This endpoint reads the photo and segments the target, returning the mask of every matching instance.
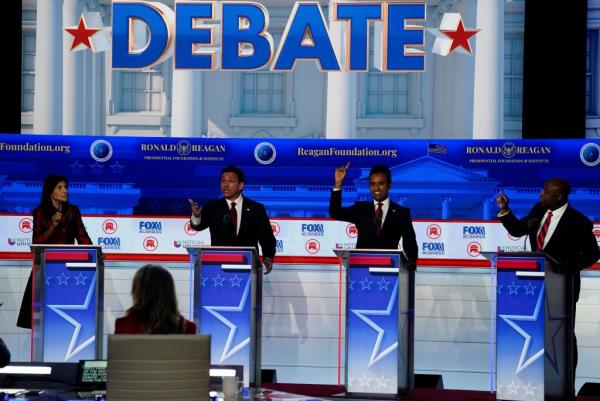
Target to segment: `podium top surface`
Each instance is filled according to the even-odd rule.
[[[203,251],[212,251],[210,250],[217,251],[256,251],[256,248],[252,246],[203,246],[201,247],[184,247],[187,249],[193,249]]]
[[[341,249],[337,248],[332,251],[338,256],[344,256],[348,254],[349,253],[387,253],[400,254],[404,254],[404,251],[400,249]]]
[[[83,245],[75,244],[31,244],[30,247],[31,251],[34,252],[38,250],[49,249],[94,249],[102,252],[102,245],[87,245],[81,244]]]

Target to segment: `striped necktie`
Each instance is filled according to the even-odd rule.
[[[382,207],[382,203],[378,201],[377,206],[377,207],[375,211],[375,217],[374,221],[375,225],[375,234],[377,238],[381,235],[382,227],[382,218],[383,214]]]
[[[547,234],[551,219],[553,215],[551,211],[550,210],[539,233],[537,237],[537,249],[538,251],[542,251],[544,245],[544,241]]]

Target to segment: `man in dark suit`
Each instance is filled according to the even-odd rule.
[[[509,207],[509,199],[502,192],[496,199],[500,209],[498,216],[503,225],[511,235],[519,237],[528,234],[532,251],[543,251],[557,261],[561,270],[567,274],[572,274],[574,278],[574,288],[573,321],[575,316],[575,304],[579,298],[581,282],[580,277],[580,271],[595,264],[600,257],[600,251],[593,232],[593,223],[584,215],[569,205],[568,198],[571,191],[570,183],[560,177],[547,180],[540,194],[540,202],[534,205],[527,216],[519,219],[512,213]],[[577,364],[577,343],[574,335],[574,368]]]
[[[258,249],[259,242],[263,253],[263,262],[267,275],[272,270],[273,260],[275,253],[276,243],[268,216],[263,205],[243,196],[241,192],[244,188],[245,176],[242,170],[234,166],[227,166],[221,172],[221,191],[224,197],[218,200],[209,201],[202,207],[192,200],[188,199],[192,210],[191,225],[195,230],[200,231],[209,228],[211,236],[211,246],[253,246]]]
[[[369,176],[370,192],[374,200],[358,202],[348,207],[342,207],[342,186],[347,174],[350,162],[344,166],[338,167],[335,172],[335,181],[334,188],[331,194],[329,209],[330,216],[334,219],[354,223],[358,230],[357,249],[398,249],[400,240],[402,238],[402,247],[412,267],[415,268],[418,255],[418,248],[409,209],[396,204],[389,199],[388,194],[392,184],[391,173],[388,167],[384,165],[376,165],[372,167]]]

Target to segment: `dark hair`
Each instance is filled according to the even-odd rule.
[[[169,334],[184,333],[185,321],[178,308],[175,289],[174,281],[169,271],[160,265],[147,264],[140,268],[135,274],[133,280],[131,293],[133,300],[133,305],[127,310],[127,314],[132,314],[144,327],[147,334]]]
[[[231,165],[222,169],[221,173],[221,177],[222,177],[224,173],[235,173],[240,183],[244,183],[245,181],[245,175],[242,169],[239,168],[233,165]]]
[[[390,169],[385,165],[379,164],[373,166],[369,174],[369,179],[372,175],[377,174],[383,174],[387,177],[387,181],[390,185],[392,183],[392,179]]]
[[[45,177],[39,206],[45,213],[54,213],[55,209],[53,204],[51,200],[51,195],[56,187],[60,182],[64,182],[68,187],[68,181],[66,177],[56,174],[50,174]]]

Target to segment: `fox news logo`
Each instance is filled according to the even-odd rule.
[[[26,233],[30,233],[33,229],[33,221],[29,218],[25,218],[19,221],[19,228],[21,232]]]
[[[463,238],[481,238],[481,239],[485,238],[485,227],[483,226],[463,226]]]
[[[162,223],[157,221],[140,221],[139,224],[139,233],[162,233]]]
[[[283,240],[279,239],[277,240],[276,241],[276,252],[280,253],[283,252],[284,252],[284,245]]]
[[[305,236],[324,236],[324,225],[322,224],[302,224],[302,235]]]
[[[422,252],[423,254],[434,255],[443,255],[445,254],[445,250],[444,243],[436,242],[424,242],[422,245]]]
[[[121,242],[119,237],[99,237],[98,240],[98,245],[102,246],[102,249],[121,249]]]

